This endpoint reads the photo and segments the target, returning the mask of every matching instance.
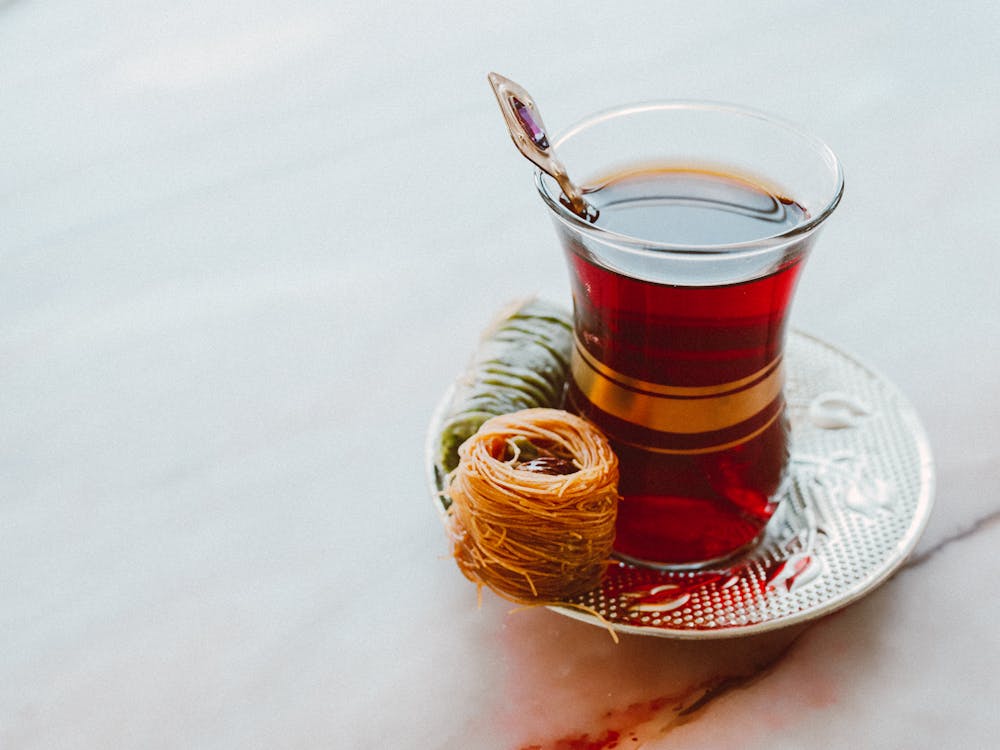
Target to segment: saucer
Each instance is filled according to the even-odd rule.
[[[691,571],[654,569],[617,561],[610,566],[598,587],[549,608],[563,615],[620,632],[672,638],[705,639],[742,636],[792,625],[828,614],[860,598],[888,579],[913,549],[930,515],[933,493],[933,464],[928,441],[911,404],[888,380],[846,353],[814,336],[794,330],[787,341],[788,380],[785,391],[791,428],[789,477],[777,509],[759,542],[745,553],[718,566]],[[434,463],[435,447],[451,396],[451,388],[435,411],[428,432],[426,460],[430,491],[443,517],[446,511],[441,499],[444,472]]]

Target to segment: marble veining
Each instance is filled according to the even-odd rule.
[[[625,749],[992,748],[1000,729],[997,705],[1000,498],[1000,306],[994,198],[1000,191],[997,148],[1000,5],[979,0],[960,5],[903,2],[703,4],[562,4],[223,0],[47,2],[0,2],[0,740],[3,750],[100,748],[391,748],[485,750]],[[911,401],[930,438],[937,474],[935,510],[910,561],[878,589],[829,617],[782,631],[714,642],[678,642],[624,634],[617,645],[600,629],[541,609],[517,612],[487,592],[481,602],[452,562],[423,481],[422,441],[432,406],[471,352],[483,322],[505,301],[529,293],[569,302],[565,267],[523,161],[512,151],[486,80],[490,69],[512,76],[544,102],[546,123],[555,134],[592,111],[628,102],[672,97],[732,101],[795,120],[830,144],[846,166],[846,195],[800,278],[791,325],[814,333],[876,368]],[[813,437],[833,444],[879,420],[866,399],[815,404]],[[806,597],[824,582],[805,566],[777,582]],[[859,524],[894,513],[888,501],[855,514]]]

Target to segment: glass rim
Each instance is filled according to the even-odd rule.
[[[554,139],[553,146],[557,148],[576,135],[595,125],[617,117],[653,111],[682,110],[715,112],[753,118],[782,129],[813,147],[829,168],[835,179],[832,195],[816,215],[776,235],[739,242],[712,244],[673,243],[650,240],[598,227],[569,210],[558,198],[551,195],[544,181],[548,175],[537,169],[534,174],[536,189],[556,218],[573,230],[594,238],[613,241],[625,251],[642,254],[646,251],[667,252],[678,255],[712,256],[716,255],[739,256],[755,253],[807,235],[815,230],[829,217],[840,202],[844,191],[844,174],[841,162],[826,143],[794,122],[751,108],[729,103],[703,100],[658,100],[622,105],[598,111],[573,124]]]

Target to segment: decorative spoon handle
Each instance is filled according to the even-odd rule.
[[[563,165],[555,153],[535,101],[527,91],[516,83],[492,71],[488,76],[510,134],[519,151],[530,161],[557,181],[571,210],[578,215],[591,222],[597,218],[597,210],[585,201],[580,190],[570,179]]]

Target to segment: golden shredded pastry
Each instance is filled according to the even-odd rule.
[[[452,501],[449,511],[449,526],[455,560],[465,576],[479,585],[486,585],[504,598],[520,603],[552,602],[590,590],[598,584],[611,556],[618,500],[618,461],[603,435],[586,420],[558,409],[534,408],[491,418],[459,448],[460,464],[450,476],[447,492]],[[529,446],[573,473],[552,474],[522,469],[522,446]]]

